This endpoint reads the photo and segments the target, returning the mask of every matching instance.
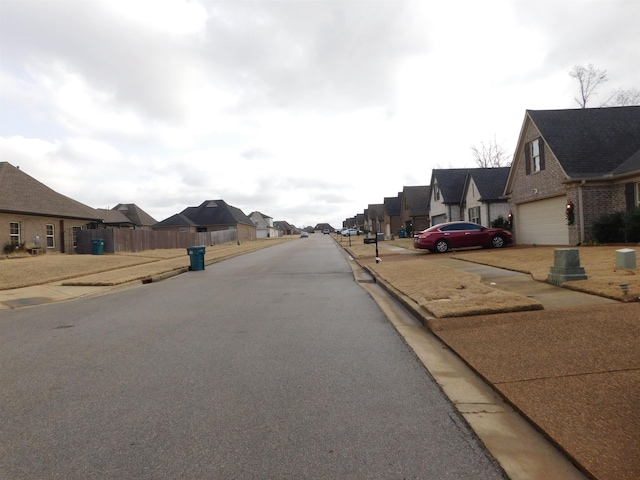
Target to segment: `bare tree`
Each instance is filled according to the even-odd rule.
[[[493,168],[507,166],[511,163],[508,158],[508,154],[504,148],[497,143],[495,136],[492,141],[491,139],[487,144],[481,142],[479,147],[475,146],[470,147],[472,151],[472,154],[477,165],[482,168]]]
[[[612,92],[611,96],[606,102],[602,104],[603,107],[616,106],[627,106],[640,105],[640,90],[633,88],[625,90],[620,88]]]
[[[579,83],[580,93],[579,98],[574,96],[574,100],[579,104],[581,108],[586,108],[588,103],[592,96],[596,94],[596,90],[600,85],[608,80],[606,70],[597,70],[591,63],[586,67],[579,65],[574,66],[569,72],[570,77],[577,79]]]

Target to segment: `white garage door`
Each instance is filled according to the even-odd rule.
[[[432,226],[437,225],[443,223],[447,221],[447,217],[446,214],[440,214],[442,215],[437,215],[432,218],[431,223]]]
[[[521,244],[554,245],[569,245],[568,229],[565,217],[566,201],[566,197],[562,196],[519,205],[517,210],[516,225],[516,243]]]

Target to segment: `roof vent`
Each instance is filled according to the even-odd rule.
[[[217,207],[219,206],[217,202],[213,201],[211,201],[207,203],[206,207]]]

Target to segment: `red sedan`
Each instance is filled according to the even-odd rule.
[[[419,249],[427,249],[432,252],[437,252],[442,253],[454,248],[481,247],[487,247],[500,248],[513,242],[510,231],[497,228],[489,228],[470,222],[449,222],[436,225],[414,235],[414,248]]]

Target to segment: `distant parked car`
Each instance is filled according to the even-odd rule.
[[[355,236],[360,234],[361,233],[359,230],[350,228],[349,229],[345,229],[341,232],[343,236]]]
[[[442,253],[453,248],[480,247],[491,248],[501,248],[513,242],[511,233],[507,230],[496,228],[489,228],[470,222],[449,222],[436,225],[414,235],[414,249],[427,249],[432,252],[437,252]]]
[[[302,231],[300,235],[301,238],[307,238],[309,237],[309,233],[306,231]]]
[[[330,234],[330,229],[328,228],[324,228],[323,233],[324,234]]]

